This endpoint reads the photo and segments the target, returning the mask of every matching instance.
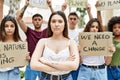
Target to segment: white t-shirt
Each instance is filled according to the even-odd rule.
[[[84,56],[82,57],[83,63],[83,64],[91,66],[91,65],[95,66],[104,64],[105,63],[104,56]]]
[[[78,41],[78,37],[79,33],[77,29],[72,29],[74,30],[68,29],[68,34],[69,38],[75,40],[77,43]]]

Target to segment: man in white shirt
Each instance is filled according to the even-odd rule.
[[[71,39],[75,39],[73,40],[78,41],[78,33],[79,33],[77,29],[76,30],[76,26],[78,22],[78,16],[75,12],[71,12],[68,16],[68,20],[69,30],[68,28],[69,32],[68,30],[69,38]]]
[[[76,30],[76,26],[78,22],[78,14],[77,16],[76,12],[71,12],[70,14],[69,12],[68,19],[68,26],[69,26],[68,30],[68,34],[69,38],[75,40],[77,42],[78,42],[78,38],[79,32],[77,28]],[[71,73],[73,80],[77,80],[78,72],[79,72],[79,68],[75,71],[71,71]]]

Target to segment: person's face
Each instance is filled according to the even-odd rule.
[[[12,21],[8,21],[6,22],[5,23],[5,32],[7,36],[13,36],[15,31],[15,26],[13,22]]]
[[[63,33],[65,23],[63,19],[60,15],[56,14],[57,15],[53,15],[51,19],[50,26],[51,24],[51,29],[54,35],[55,34],[59,34]]]
[[[118,22],[117,24],[113,25],[113,32],[115,36],[120,36],[120,24]]]
[[[90,27],[90,32],[98,32],[99,27],[97,22],[93,22],[91,26]]]
[[[74,15],[70,15],[68,18],[68,22],[70,30],[71,29],[75,29],[75,27],[78,21],[78,18]]]
[[[40,17],[34,17],[32,20],[33,26],[34,24],[35,29],[40,29],[41,25],[42,25],[43,19]]]

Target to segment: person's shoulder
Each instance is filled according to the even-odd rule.
[[[74,39],[69,39],[69,43],[72,45],[77,43],[76,42]]]
[[[45,41],[49,38],[41,38],[43,39],[39,39],[42,41]]]
[[[35,30],[28,26],[27,27],[27,32],[31,32],[30,31],[34,32]]]
[[[44,35],[46,35],[47,29],[47,28],[44,29],[40,32]]]
[[[49,38],[43,38],[38,41],[42,43],[43,43]]]
[[[18,40],[18,42],[24,42],[26,41]]]
[[[46,28],[41,31],[45,32],[47,31],[47,28]]]

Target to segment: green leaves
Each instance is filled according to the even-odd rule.
[[[85,23],[85,18],[83,17],[85,17],[87,13],[86,12],[86,8],[76,8],[76,12],[77,10],[80,14],[78,25],[78,27],[84,27]]]
[[[21,79],[24,78],[24,71],[21,71],[20,69],[20,75]]]

